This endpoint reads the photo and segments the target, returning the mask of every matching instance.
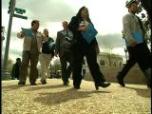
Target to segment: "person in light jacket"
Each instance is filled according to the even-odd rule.
[[[31,28],[26,30],[24,29],[19,33],[17,35],[18,38],[24,39],[23,45],[22,60],[19,79],[18,85],[25,85],[26,83],[26,79],[28,72],[28,67],[30,61],[30,70],[29,81],[31,85],[36,85],[36,81],[38,77],[38,72],[37,67],[38,59],[41,47],[42,47],[42,43],[43,37],[41,33],[39,32],[38,31],[39,25],[39,21],[37,20],[33,20],[31,23]]]
[[[138,14],[138,2],[135,0],[130,0],[126,1],[126,6],[128,9],[128,14],[126,14],[123,18],[123,38],[125,39],[127,48],[129,55],[129,59],[127,63],[122,70],[122,72],[121,70],[117,76],[117,79],[119,84],[124,87],[125,85],[123,80],[125,76],[125,75],[133,65],[137,62],[140,68],[143,72],[146,78],[148,87],[152,88],[151,87],[151,74],[150,55],[150,50],[149,50],[145,40],[145,30],[141,21],[136,15],[137,12]]]

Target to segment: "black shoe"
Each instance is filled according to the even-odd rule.
[[[80,86],[74,86],[74,89],[80,89]]]
[[[123,79],[123,77],[122,79],[119,75],[116,77],[119,84],[123,87],[125,87],[125,85]]]
[[[151,83],[149,83],[151,82],[147,83],[147,87],[151,89]]]
[[[20,86],[24,86],[25,84],[25,82],[18,82],[19,87]]]
[[[68,86],[69,85],[69,81],[67,81],[63,82],[64,87],[65,86]]]
[[[46,80],[41,80],[41,84],[46,84],[47,83]]]
[[[32,85],[38,85],[34,82],[32,83],[30,84]]]
[[[105,81],[100,83],[95,84],[96,91],[97,89],[98,91],[99,87],[107,88],[106,87],[110,86],[110,83]]]

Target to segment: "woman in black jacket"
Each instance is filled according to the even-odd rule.
[[[93,25],[89,17],[88,9],[85,7],[81,7],[76,16],[72,17],[71,21],[69,24],[69,28],[73,33],[74,37],[73,44],[73,52],[74,56],[73,67],[73,82],[74,88],[79,89],[80,87],[81,82],[82,78],[81,72],[82,68],[83,57],[86,56],[87,61],[90,71],[95,83],[96,90],[98,90],[99,86],[103,87],[107,87],[111,84],[108,82],[107,83],[103,75],[100,70],[99,66],[97,62],[97,52],[96,48],[98,45],[97,41],[95,37],[95,36],[97,33],[98,32],[93,29],[93,31],[92,36],[88,36],[88,30],[92,30],[92,28],[94,28]],[[90,35],[90,32],[89,33]]]

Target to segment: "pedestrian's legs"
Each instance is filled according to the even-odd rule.
[[[117,76],[122,79],[124,79],[124,78],[131,68],[135,65],[136,61],[132,54],[131,52],[130,54],[130,50],[132,50],[128,47],[129,56],[129,60],[127,60],[127,62],[122,69],[118,74]]]
[[[26,81],[26,79],[28,72],[28,68],[30,56],[30,53],[27,51],[23,51],[22,56],[22,61],[20,71],[19,79],[19,83],[18,84],[20,85],[24,85]]]
[[[151,87],[151,63],[150,65],[151,61],[150,56],[150,52],[146,44],[144,43],[141,44],[136,46],[135,49],[134,55],[136,59],[138,64],[139,64],[139,66],[142,70],[146,78],[148,87]]]
[[[104,76],[100,70],[99,66],[97,62],[97,56],[96,51],[94,47],[90,47],[86,55],[87,61],[90,71],[95,83],[96,90],[98,90],[99,86],[103,87],[107,87],[111,84],[107,82],[106,81],[105,79]]]
[[[75,51],[72,64],[73,79],[73,85],[75,89],[79,89],[80,87],[81,82],[82,78],[81,72],[83,59],[83,55],[77,52],[77,54]]]
[[[38,72],[37,68],[38,58],[39,57],[38,53],[36,54],[31,54],[30,59],[30,66],[31,64],[30,69],[30,75],[29,80],[31,84],[31,85],[35,85],[36,80],[38,77]]]
[[[50,68],[49,70],[51,59],[52,61],[52,56],[48,55],[47,54],[46,65],[46,78],[50,77]]]
[[[41,82],[42,84],[46,84],[47,83],[46,80],[50,75],[50,71],[49,67],[51,59],[52,59],[52,55],[50,54],[42,54],[44,53],[40,54],[39,58],[41,66]]]
[[[89,46],[91,47],[89,48],[87,53],[86,54],[87,61],[90,71],[95,83],[100,83],[105,81],[105,78],[101,71],[99,66],[97,62],[97,56],[96,49],[94,45],[91,45],[93,46]]]
[[[63,84],[66,85],[68,84],[68,80],[67,71],[67,62],[65,57],[60,57],[61,66],[62,72],[62,76]]]
[[[143,72],[146,77],[147,85],[150,89],[152,85],[151,84],[151,68],[146,69],[144,72]]]
[[[45,59],[44,54],[40,54],[39,57],[40,65],[41,65],[40,69],[41,75],[41,83],[42,81],[42,80],[46,80],[46,75],[47,65],[45,64],[47,64]]]
[[[132,53],[129,53],[129,59],[122,69],[118,74],[116,77],[118,81],[119,84],[124,87],[125,86],[124,79],[126,75],[129,71],[135,64],[136,62],[135,58],[130,54]]]
[[[69,63],[69,65],[67,67],[67,76],[68,80],[70,77],[71,71],[72,73],[72,69],[71,66],[72,68],[71,63]]]

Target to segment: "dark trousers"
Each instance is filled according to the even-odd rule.
[[[64,53],[62,57],[60,57],[61,66],[62,72],[62,79],[64,83],[67,83],[69,78],[72,71],[70,70],[72,70],[71,66],[72,62],[72,57],[71,53]],[[69,66],[68,64],[69,62]]]
[[[22,60],[20,72],[19,81],[20,82],[22,83],[23,81],[23,83],[26,82],[26,78],[28,73],[28,69],[29,63],[30,61],[30,71],[29,80],[31,84],[34,83],[35,83],[35,82],[38,77],[38,72],[37,68],[38,58],[39,54],[37,53],[32,53],[29,51],[23,51]]]
[[[138,46],[133,47],[129,47],[127,48],[129,53],[129,59],[126,64],[123,68],[118,74],[119,77],[123,79],[131,68],[136,64],[134,63],[138,63],[139,66],[143,73],[145,74],[145,70],[148,70],[146,69],[151,68],[150,63],[150,52],[146,44],[147,43],[144,43],[140,44],[136,45]],[[147,78],[146,74],[145,77]]]
[[[11,74],[13,80],[14,79],[17,78],[15,79],[19,80],[19,76],[20,68],[20,64],[19,66],[16,62],[13,66]]]
[[[95,46],[93,43],[92,45],[88,46],[89,47],[83,50],[83,46],[81,51],[81,48],[79,48],[75,49],[74,54],[73,70],[73,85],[77,87],[79,87],[81,83],[82,77],[81,73],[83,60],[84,56],[86,56],[87,62],[92,76],[95,83],[96,84],[98,84],[105,81],[105,79],[101,71],[100,70],[99,66],[97,62],[97,55],[96,51]]]
[[[132,58],[134,57],[129,56],[129,60],[128,58],[127,62],[119,73],[118,72],[119,77],[123,78],[121,79],[125,78],[126,75],[129,71],[135,64],[136,63],[135,59]]]

